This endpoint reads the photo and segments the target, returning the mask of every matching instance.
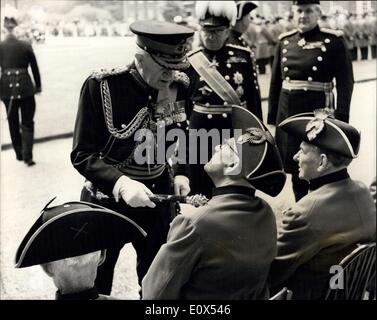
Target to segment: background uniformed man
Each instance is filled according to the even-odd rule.
[[[16,268],[22,268],[37,265],[41,265],[46,274],[52,278],[58,290],[56,294],[56,300],[108,300],[112,298],[99,294],[94,284],[98,266],[102,264],[106,258],[106,248],[114,244],[130,242],[140,236],[146,236],[145,231],[133,221],[115,212],[99,206],[81,202],[71,202],[49,208],[52,199],[43,209],[40,216],[23,239],[16,253]]]
[[[269,100],[268,123],[275,126],[290,116],[301,113],[312,111],[319,107],[335,108],[335,117],[348,123],[354,81],[352,63],[341,32],[318,28],[318,20],[322,14],[318,1],[294,1],[293,11],[298,28],[280,36],[280,40],[276,50],[270,88]],[[299,180],[297,165],[292,159],[300,143],[295,137],[289,136],[277,128],[276,133],[276,141],[281,152],[286,172],[291,173],[294,193],[297,201],[308,192],[308,184]],[[335,78],[336,82],[337,102],[335,106],[333,92]]]
[[[88,180],[82,194],[82,200],[102,204],[111,209],[130,217],[142,226],[148,235],[133,242],[137,255],[137,272],[140,283],[160,246],[165,242],[170,222],[175,213],[170,210],[170,205],[166,203],[154,204],[149,198],[153,193],[186,195],[190,192],[185,166],[178,166],[173,174],[163,151],[164,159],[158,160],[156,147],[165,145],[165,136],[157,136],[157,130],[165,127],[166,132],[170,129],[186,126],[186,110],[188,78],[184,73],[175,71],[190,67],[186,57],[187,39],[193,35],[193,30],[172,23],[153,21],[137,21],[130,26],[131,31],[137,35],[135,61],[126,68],[107,72],[100,72],[88,78],[82,88],[75,128],[73,148],[71,159],[74,167]],[[110,294],[114,268],[122,245],[108,249],[108,258],[99,269],[96,284],[101,293]],[[174,141],[164,146],[169,150]],[[146,160],[141,161],[145,150]],[[174,192],[172,177],[174,173]],[[142,143],[147,146],[140,149]]]
[[[200,36],[202,46],[190,53],[191,57],[202,53],[211,62],[211,68],[215,68],[220,74],[221,78],[231,86],[231,90],[243,106],[251,111],[262,120],[260,90],[257,78],[257,73],[250,49],[242,46],[227,43],[230,32],[230,27],[236,22],[237,14],[236,4],[232,1],[198,1],[196,7],[196,14],[201,25]],[[203,129],[208,132],[212,129],[231,129],[232,125],[231,118],[231,108],[228,102],[219,96],[204,77],[198,74],[193,68],[190,74],[193,107],[190,116],[190,129]],[[208,150],[198,150],[197,164],[190,165],[190,188],[195,195],[201,193],[210,198],[214,186],[212,182],[203,170],[204,164],[200,160],[202,153],[207,153],[208,161],[212,155],[215,147],[210,140]]]
[[[30,44],[24,41],[18,40],[13,31],[17,26],[17,21],[15,17],[11,16],[4,16],[4,27],[8,34],[5,39],[0,44],[0,65],[1,69],[0,88],[0,98],[4,102],[7,113],[10,135],[13,147],[15,151],[17,160],[23,161],[29,166],[34,165],[32,149],[33,149],[34,133],[34,117],[36,106],[34,94],[41,92],[41,80],[36,57]],[[29,65],[31,68],[34,79],[34,85],[28,72]],[[18,115],[21,111],[21,123]]]

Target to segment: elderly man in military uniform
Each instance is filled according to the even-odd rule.
[[[113,244],[130,242],[140,236],[146,236],[145,231],[133,221],[122,215],[113,211],[97,205],[81,202],[70,202],[56,206],[50,207],[54,197],[43,209],[40,216],[23,239],[16,253],[16,268],[24,268],[40,264],[46,274],[51,277],[58,290],[55,296],[56,300],[113,300],[113,298],[99,294],[94,282],[96,277],[98,266],[102,264],[106,258],[106,248]]]
[[[189,60],[193,67],[190,74],[192,98],[192,110],[190,114],[190,129],[203,129],[208,132],[214,129],[220,132],[220,143],[222,139],[221,130],[226,129],[230,130],[232,126],[231,117],[231,104],[241,105],[253,112],[258,118],[262,119],[260,92],[257,75],[250,50],[246,47],[227,43],[231,27],[235,24],[237,17],[237,7],[233,1],[198,1],[196,5],[196,15],[201,26],[200,35],[202,46],[189,54]],[[213,154],[216,143],[209,142],[209,148],[204,147],[198,150],[198,156],[196,164],[190,164],[190,182],[193,193],[201,193],[210,198],[214,186],[204,171],[203,167]],[[206,160],[201,159],[203,155]]]
[[[270,206],[264,201],[255,195],[256,190],[260,190],[272,196],[279,194],[285,183],[285,174],[282,169],[282,162],[277,148],[271,135],[259,119],[249,111],[239,106],[233,106],[233,127],[241,131],[235,136],[216,148],[216,152],[205,167],[206,172],[211,178],[216,186],[213,198],[204,206],[194,212],[182,214],[173,220],[167,243],[162,246],[143,281],[142,285],[145,299],[223,300],[257,300],[268,299],[269,293],[266,281],[270,265],[276,254],[276,225],[275,216]]]
[[[296,137],[302,142],[294,158],[299,166],[299,178],[308,181],[310,185],[310,193],[291,208],[285,211],[278,233],[278,253],[271,269],[272,286],[285,286],[293,291],[293,298],[299,300],[313,300],[323,298],[329,286],[330,268],[338,263],[360,243],[375,241],[376,225],[376,208],[368,188],[360,182],[352,180],[347,171],[347,167],[358,154],[360,143],[360,133],[356,128],[342,121],[333,118],[330,111],[322,108],[310,113],[305,113],[288,118],[279,125],[287,133]]]
[[[270,87],[268,119],[268,124],[276,125],[292,115],[312,111],[320,106],[324,107],[335,108],[335,117],[348,123],[354,81],[352,64],[350,56],[341,32],[318,28],[318,22],[321,12],[319,1],[307,0],[305,1],[294,1],[293,10],[298,29],[293,30],[280,36],[280,40],[276,50]],[[293,190],[297,201],[308,193],[308,184],[298,179],[298,171],[297,164],[293,161],[293,157],[300,143],[295,137],[289,136],[277,127],[276,134],[276,141],[281,152],[286,172],[292,174]],[[334,78],[336,82],[337,104],[334,103]]]
[[[352,61],[356,61],[358,56],[358,48],[356,42],[356,34],[355,21],[354,14],[350,13],[346,22],[343,28],[344,35],[346,43],[350,53]]]
[[[12,16],[4,16],[4,27],[8,33],[4,41],[0,42],[0,65],[1,69],[0,86],[0,98],[4,102],[7,113],[10,136],[17,160],[24,161],[27,166],[31,166],[35,165],[32,152],[34,139],[34,118],[36,106],[34,95],[41,92],[41,80],[37,61],[33,50],[30,44],[24,41],[20,40],[15,36],[14,31],[18,24],[16,18]],[[34,85],[28,72],[29,65],[31,68],[34,79]],[[19,112],[21,112],[21,124],[19,117]]]
[[[170,194],[174,192],[179,195],[187,195],[190,191],[185,165],[178,165],[173,173],[168,162],[168,150],[174,150],[175,141],[167,143],[165,134],[171,129],[185,128],[187,118],[186,114],[187,90],[190,81],[185,74],[179,71],[190,67],[186,57],[187,39],[194,34],[191,29],[171,23],[155,21],[137,21],[130,26],[130,30],[137,35],[136,40],[137,47],[134,62],[124,69],[100,72],[94,74],[86,80],[82,88],[74,135],[73,150],[71,154],[72,164],[87,180],[82,193],[82,200],[101,204],[133,219],[143,227],[148,235],[132,242],[137,254],[137,272],[140,283],[160,246],[165,242],[170,222],[175,213],[168,203],[153,203],[149,198],[154,194]],[[101,293],[110,294],[114,269],[122,244],[118,247],[108,248],[108,258],[99,269],[96,284]]]

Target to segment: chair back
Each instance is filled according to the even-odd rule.
[[[291,300],[292,298],[292,291],[287,289],[285,286],[284,288],[268,300]]]
[[[324,298],[326,300],[362,300],[364,297],[371,279],[375,277],[376,269],[375,262],[376,264],[376,243],[375,242],[360,245],[343,259],[339,264],[342,268],[337,277],[342,277],[343,281],[343,288],[333,289],[329,288]]]

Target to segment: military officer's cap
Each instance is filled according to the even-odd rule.
[[[86,254],[129,242],[146,235],[145,231],[133,221],[126,217],[116,212],[100,206],[84,202],[69,202],[59,206],[49,207],[52,199],[41,212],[41,215],[28,232],[22,241],[16,253],[16,268],[22,268]]]
[[[279,151],[271,134],[262,122],[253,113],[242,107],[232,106],[232,124],[234,129],[239,129],[243,132],[240,137],[235,136],[235,140],[237,148],[242,155],[242,172],[253,187],[271,196],[275,196],[279,194],[283,188],[286,180],[286,175],[283,170],[283,166]]]
[[[237,9],[237,20],[240,20],[245,16],[258,7],[258,5],[253,1],[236,1]]]
[[[298,1],[293,1],[293,5],[303,5],[318,4],[319,6],[320,2],[319,0],[296,0]]]
[[[359,151],[361,135],[357,129],[345,122],[333,118],[332,113],[326,109],[319,109],[311,113],[304,113],[289,118],[280,123],[279,127],[286,132],[302,140],[325,150],[338,154],[347,158],[356,158]]]
[[[157,63],[166,68],[176,70],[186,69],[190,66],[186,56],[187,50],[187,39],[194,35],[194,31],[187,27],[168,22],[151,20],[149,21],[136,21],[130,25],[130,30],[137,35],[136,43],[139,47],[148,52]]]
[[[235,1],[197,1],[195,8],[196,15],[199,20],[199,24],[203,27],[210,28],[225,27],[234,26],[236,22],[237,16],[237,7]]]

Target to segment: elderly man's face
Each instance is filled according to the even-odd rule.
[[[293,6],[292,9],[294,17],[294,20],[297,27],[301,32],[306,32],[311,30],[315,28],[318,24],[318,22],[321,16],[321,11],[318,5],[314,4],[309,4],[307,5],[303,5]]]
[[[219,177],[224,176],[224,170],[235,163],[239,159],[237,151],[236,143],[233,137],[228,140],[224,144],[216,146],[214,154],[208,163],[204,167],[205,171],[212,177],[214,176]]]
[[[209,50],[213,51],[217,51],[221,49],[225,44],[229,36],[229,28],[225,27],[219,27],[213,28],[203,27],[201,31],[200,32],[200,36],[204,47]]]
[[[147,52],[138,59],[139,63],[138,70],[141,76],[148,85],[153,88],[157,90],[161,90],[165,89],[169,87],[173,81],[174,71],[163,67],[156,63],[151,56]]]
[[[317,170],[321,164],[321,154],[319,149],[315,146],[305,142],[301,142],[300,149],[293,158],[298,163],[299,169],[299,178],[308,181],[318,178],[322,174]]]

